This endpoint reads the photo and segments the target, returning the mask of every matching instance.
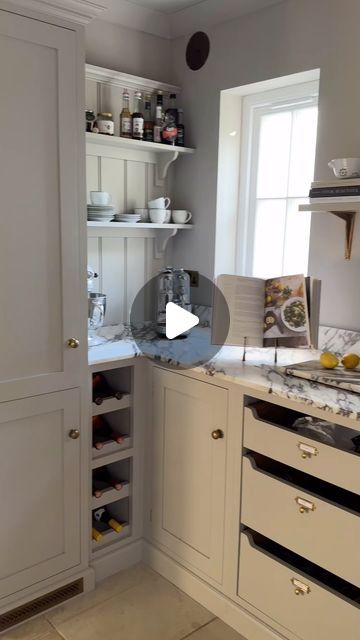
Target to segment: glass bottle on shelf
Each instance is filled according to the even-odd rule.
[[[184,147],[185,145],[185,130],[183,122],[183,109],[178,109],[178,117],[177,130],[177,134],[176,145],[179,146]]]
[[[163,94],[160,92],[158,92],[156,97],[155,120],[153,138],[154,136],[154,142],[159,143],[163,142],[161,137],[163,122]]]
[[[165,113],[165,119],[164,124],[162,130],[162,143],[170,145],[175,145],[177,136],[177,129],[178,111],[176,105],[176,94],[170,94],[169,106]]]
[[[152,120],[151,111],[151,96],[147,95],[145,97],[144,120],[144,141],[153,142],[154,140],[154,124]]]
[[[124,88],[123,95],[123,103],[122,110],[120,116],[120,136],[126,138],[132,138],[132,122],[130,108],[130,98],[128,90]]]
[[[143,140],[144,134],[144,117],[142,111],[142,93],[139,91],[135,91],[135,100],[134,111],[132,115],[132,138],[136,140]]]

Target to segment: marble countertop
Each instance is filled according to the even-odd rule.
[[[141,325],[132,332],[128,326],[119,325],[114,327],[105,327],[99,331],[103,343],[89,349],[89,365],[103,364],[121,360],[144,356],[160,363],[194,371],[212,377],[217,377],[257,390],[303,403],[354,420],[360,420],[360,394],[354,393],[285,375],[282,368],[287,365],[318,358],[320,352],[313,350],[278,348],[277,365],[274,364],[274,349],[266,348],[246,348],[246,362],[243,362],[243,348],[224,346],[216,353],[211,351],[210,342],[210,329],[195,327],[186,339],[167,340],[158,338],[152,325]]]

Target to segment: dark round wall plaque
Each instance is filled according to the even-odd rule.
[[[188,67],[192,70],[196,71],[202,68],[206,62],[209,55],[210,47],[210,41],[206,33],[202,32],[197,32],[192,35],[188,43],[186,51],[186,60]]]

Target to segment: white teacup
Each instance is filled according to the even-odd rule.
[[[170,205],[171,201],[170,198],[166,197],[162,197],[155,199],[148,202],[148,205],[149,209],[167,209]]]
[[[144,208],[135,208],[134,211],[134,213],[141,216],[141,222],[148,222],[149,220],[149,210]]]
[[[184,224],[188,223],[191,219],[193,215],[189,212],[185,210],[173,210],[172,213],[172,221],[176,224]]]
[[[165,224],[166,224],[170,223],[171,219],[171,211],[170,209],[166,209],[166,213]]]
[[[161,209],[158,208],[154,209],[150,209],[149,211],[150,219],[152,223],[162,224],[165,223],[166,218],[167,214],[168,213],[166,209]]]
[[[111,202],[111,196],[108,192],[102,191],[90,191],[90,199],[92,204],[95,205],[99,206],[104,205],[109,205]]]

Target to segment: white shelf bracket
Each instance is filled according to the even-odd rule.
[[[155,181],[157,186],[163,186],[166,178],[169,167],[173,162],[175,162],[179,155],[179,152],[175,150],[169,150],[169,152],[162,152],[157,154],[156,175]]]
[[[166,249],[168,243],[170,239],[176,235],[178,230],[176,229],[166,229],[162,230],[156,230],[156,238],[154,246],[155,248],[155,259],[161,259]]]

